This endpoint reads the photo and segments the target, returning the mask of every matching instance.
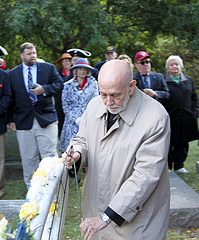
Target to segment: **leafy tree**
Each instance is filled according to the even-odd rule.
[[[13,67],[21,61],[19,57],[19,45],[28,40],[36,45],[39,57],[47,61],[54,63],[59,56],[69,48],[81,48],[92,52],[91,65],[104,58],[104,49],[109,44],[116,46],[118,53],[127,53],[132,59],[138,50],[147,50],[153,56],[153,70],[163,71],[166,57],[172,54],[178,54],[186,60],[190,60],[188,56],[192,57],[192,62],[196,62],[194,68],[197,64],[199,43],[199,17],[198,19],[199,2],[195,0],[104,0],[38,0],[21,0],[17,1],[9,0],[0,0],[0,7],[1,11],[0,20],[0,35],[1,43],[11,54],[5,57],[8,63],[10,68]],[[189,69],[193,68],[189,65]]]

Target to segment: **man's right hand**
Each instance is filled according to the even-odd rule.
[[[74,152],[72,156],[71,157],[69,152],[68,154],[66,150],[62,155],[62,163],[67,167],[65,168],[69,170],[72,169],[73,163],[74,165],[73,158],[75,161],[76,162],[78,161],[80,157],[80,153],[78,152]]]
[[[13,132],[17,131],[16,130],[16,126],[15,122],[10,122],[9,125],[9,129]]]

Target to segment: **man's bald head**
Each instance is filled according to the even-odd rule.
[[[116,82],[120,81],[125,84],[127,84],[133,79],[132,74],[131,68],[130,68],[129,64],[124,61],[118,60],[113,60],[105,63],[100,70],[98,78],[99,84],[102,80],[102,82],[108,81],[109,82],[113,82],[118,83]]]
[[[118,113],[125,109],[130,97],[133,93],[135,88],[136,82],[135,80],[132,80],[132,73],[130,65],[127,62],[119,60],[113,60],[104,64],[100,70],[98,78],[100,94],[107,109],[112,113]]]

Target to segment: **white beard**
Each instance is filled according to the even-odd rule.
[[[114,105],[110,106],[105,105],[105,106],[109,112],[113,114],[117,114],[121,112],[126,109],[126,107],[129,101],[130,97],[128,93],[127,91],[127,93],[123,103],[123,106]],[[114,110],[110,108],[115,108]]]

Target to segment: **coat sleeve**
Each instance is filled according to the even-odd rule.
[[[159,74],[159,76],[161,84],[161,89],[159,89],[155,91],[157,94],[158,95],[157,100],[161,100],[165,99],[165,100],[169,98],[170,95],[169,90],[169,89],[163,75],[161,74]]]
[[[194,114],[197,119],[198,117],[198,98],[196,90],[194,86],[194,83],[192,79],[191,78],[192,82],[192,102],[191,107],[192,111]]]
[[[63,80],[57,70],[54,65],[50,65],[49,63],[48,67],[49,65],[49,71],[50,69],[49,76],[49,80],[47,84],[42,84],[43,89],[44,87],[45,95],[53,95],[59,92],[63,87]]]
[[[9,77],[8,73],[6,72],[1,71],[0,77],[1,77],[0,83],[1,83],[0,85],[2,89],[0,92],[0,115],[2,115],[8,107],[11,101],[12,97],[11,98],[11,93]]]

